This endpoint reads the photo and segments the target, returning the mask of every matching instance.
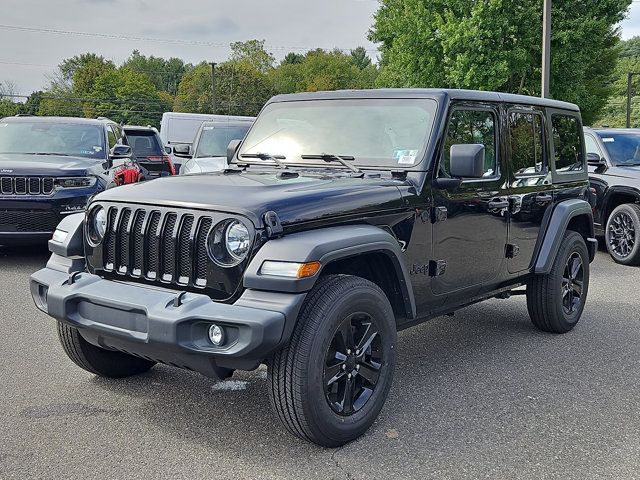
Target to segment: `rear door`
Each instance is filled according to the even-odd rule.
[[[507,146],[510,163],[509,181],[510,221],[509,238],[506,249],[509,273],[518,273],[530,268],[535,248],[545,213],[553,204],[552,182],[548,159],[549,146],[545,128],[546,120],[543,109],[517,107],[507,110]]]

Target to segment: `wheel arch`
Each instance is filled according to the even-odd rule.
[[[594,259],[597,248],[597,242],[594,237],[593,212],[589,203],[583,200],[572,199],[561,202],[555,206],[547,223],[543,238],[537,250],[534,273],[539,274],[549,273],[559,250],[563,238],[567,230],[571,230],[581,234],[585,240],[589,251],[590,261]]]
[[[408,271],[402,259],[402,252],[399,243],[389,232],[372,225],[351,225],[347,226],[329,227],[286,235],[281,238],[270,240],[259,250],[248,266],[244,276],[243,284],[245,288],[270,291],[299,293],[311,290],[321,276],[329,274],[348,274],[363,277],[377,284],[387,295],[396,315],[401,318],[412,319],[416,316],[415,300]],[[321,265],[320,271],[312,277],[300,279],[260,275],[260,268],[266,260],[296,262],[320,261]]]
[[[630,203],[640,203],[640,190],[630,187],[610,187],[608,190],[604,201],[602,223],[604,229],[611,214],[615,208],[623,204]]]

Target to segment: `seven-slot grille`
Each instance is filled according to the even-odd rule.
[[[207,285],[209,259],[207,251],[207,237],[213,222],[213,218],[190,212],[155,210],[151,207],[112,207],[107,207],[108,226],[103,243],[103,265],[105,271],[133,277],[173,284],[203,288]]]
[[[35,177],[13,176],[2,176],[0,179],[0,194],[5,195],[49,195],[53,193],[54,189],[54,178],[50,177]]]

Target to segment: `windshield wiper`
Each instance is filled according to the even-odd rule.
[[[338,155],[322,153],[323,154],[307,155],[301,155],[301,159],[317,159],[322,160],[327,163],[336,162],[340,163],[346,167],[350,170],[355,173],[362,173],[360,169],[347,162],[350,161],[354,161],[356,157],[350,156],[338,156]]]
[[[289,167],[280,160],[286,160],[286,157],[282,155],[273,155],[266,153],[256,153],[254,154],[243,154],[238,157],[243,158],[257,158],[264,161],[266,160],[270,160],[272,161],[281,168],[286,169]]]

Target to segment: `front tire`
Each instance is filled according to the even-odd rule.
[[[624,204],[615,208],[608,219],[605,233],[606,245],[609,252],[614,261],[623,265],[640,265],[640,205],[634,204]]]
[[[132,356],[121,352],[102,349],[87,342],[81,335],[77,329],[68,325],[58,322],[57,328],[59,340],[67,356],[77,365],[87,371],[99,376],[114,378],[121,378],[143,373],[147,371],[154,366],[155,362]]]
[[[552,333],[565,333],[573,329],[581,317],[586,301],[589,283],[589,255],[584,238],[579,233],[572,231],[567,231],[564,237],[550,272],[544,275],[535,275],[528,282],[526,292],[528,310],[532,323],[540,330]]]
[[[376,419],[385,401],[392,382],[397,338],[394,314],[388,299],[379,287],[368,280],[348,275],[329,275],[320,279],[308,295],[289,344],[272,357],[268,372],[269,395],[272,406],[285,427],[296,436],[326,447],[337,447],[356,439],[366,431]]]

